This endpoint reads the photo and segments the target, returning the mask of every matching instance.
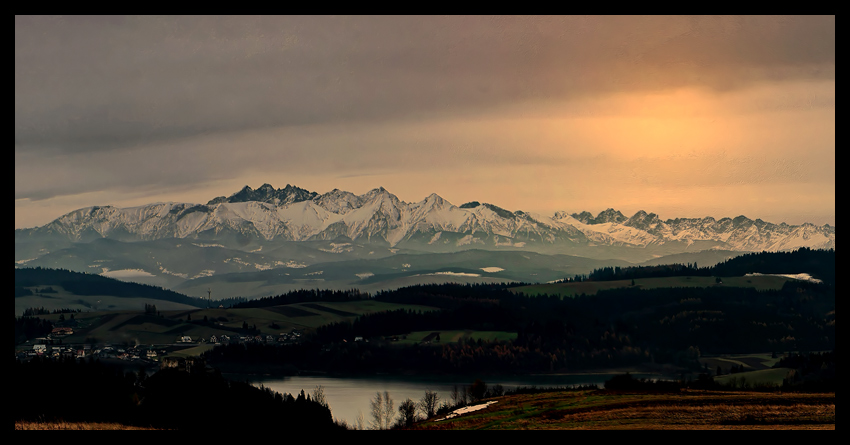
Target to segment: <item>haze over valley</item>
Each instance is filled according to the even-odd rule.
[[[16,266],[62,268],[166,287],[201,298],[214,286],[217,298],[265,296],[297,288],[361,289],[371,291],[429,282],[548,282],[587,273],[598,267],[669,262],[696,263],[707,266],[747,252],[792,250],[801,247],[824,249],[835,248],[835,227],[829,226],[775,224],[742,216],[731,218],[662,218],[642,210],[629,217],[612,208],[599,213],[558,211],[552,215],[507,210],[495,204],[473,201],[456,206],[434,193],[419,202],[406,203],[381,186],[361,195],[336,189],[323,195],[288,184],[279,190],[266,183],[255,190],[247,186],[229,196],[212,197],[206,204],[168,202],[125,208],[95,206],[76,210],[40,227],[16,230]]]

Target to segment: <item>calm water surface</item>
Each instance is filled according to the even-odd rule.
[[[460,388],[471,385],[474,378],[465,377],[441,378],[422,376],[385,376],[368,377],[333,377],[311,376],[273,377],[251,376],[239,378],[243,381],[247,380],[255,386],[263,386],[277,392],[292,394],[295,398],[302,390],[309,395],[318,386],[322,386],[335,420],[345,420],[351,427],[356,423],[358,413],[362,413],[364,422],[367,428],[371,420],[370,411],[370,402],[378,392],[388,391],[396,409],[402,401],[409,398],[417,402],[422,398],[426,390],[436,391],[439,396],[439,405],[444,401],[451,402],[450,394],[455,384]],[[489,387],[500,383],[507,391],[520,386],[557,387],[594,384],[599,386],[616,374],[572,374],[568,375],[550,376],[494,377],[483,379]],[[659,375],[641,374],[632,374],[636,378],[656,379]]]

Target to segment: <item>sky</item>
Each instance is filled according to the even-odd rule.
[[[382,186],[405,202],[417,202],[434,192],[457,206],[472,200],[549,216],[557,211],[597,213],[611,207],[629,216],[642,209],[663,218],[745,216],[774,223],[835,225],[835,16],[199,16],[15,16],[15,227],[39,227],[74,209],[96,205],[126,207],[167,201],[197,203],[267,183],[278,189],[290,184],[323,194],[336,188],[360,194]]]

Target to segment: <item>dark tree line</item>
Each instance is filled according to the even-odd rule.
[[[71,359],[34,359],[26,362],[16,361],[13,370],[13,411],[17,420],[56,420],[88,422],[116,422],[124,424],[183,430],[238,431],[279,431],[302,429],[325,431],[339,428],[333,421],[330,410],[326,405],[310,399],[303,391],[296,397],[253,386],[248,383],[228,380],[216,372],[205,371],[187,372],[171,368],[161,370],[149,376],[143,372],[135,373],[104,365],[97,361],[79,361]]]
[[[45,336],[51,332],[54,327],[53,323],[48,320],[30,316],[24,316],[20,317],[15,317],[15,344],[17,345],[25,342],[30,339]]]
[[[699,268],[696,263],[622,267],[606,267],[595,269],[587,275],[577,275],[571,279],[564,280],[561,282],[578,281],[606,281],[642,278],[677,276],[715,276],[719,277],[742,276],[748,273],[779,274],[808,273],[830,285],[835,285],[835,250],[801,248],[793,251],[748,253],[725,261],[710,267]]]
[[[267,307],[308,302],[342,302],[356,300],[369,299],[371,295],[356,289],[346,290],[331,290],[308,289],[304,290],[295,290],[279,295],[244,301],[234,304],[232,308],[252,308]]]
[[[26,317],[31,316],[42,315],[57,314],[76,313],[80,313],[82,309],[77,309],[65,308],[55,309],[51,311],[43,307],[37,308],[28,308],[24,310],[23,315]]]

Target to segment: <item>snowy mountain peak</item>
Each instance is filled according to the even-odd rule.
[[[629,219],[620,212],[611,208],[609,208],[599,213],[595,220],[596,224],[612,222],[621,223]]]
[[[583,211],[580,213],[574,213],[570,215],[565,211],[557,211],[554,216],[555,219],[565,219],[568,215],[575,219],[585,224],[587,224],[594,219],[593,215],[587,211]]]
[[[387,199],[394,202],[401,202],[396,196],[388,191],[382,187],[374,188],[360,197],[367,201],[372,201],[382,199]]]
[[[444,206],[447,202],[441,197],[435,193],[432,193],[432,194],[425,198],[424,202],[427,203],[432,204],[435,206],[439,207]]]
[[[657,228],[659,224],[663,224],[655,213],[648,213],[643,210],[639,210],[630,218],[623,222],[624,226],[632,227],[649,232]]]
[[[616,223],[624,223],[628,218],[619,211],[612,208],[609,208],[599,213],[595,218],[589,211],[583,211],[580,213],[574,213],[569,216],[585,224],[602,224],[611,222]],[[563,219],[567,216],[566,212],[555,212],[555,219]]]
[[[159,203],[128,208],[90,207],[75,210],[42,227],[16,230],[16,239],[35,239],[40,236],[63,237],[76,242],[88,242],[102,237],[130,241],[171,238],[218,239],[235,236],[241,239],[302,241],[313,240],[332,240],[344,237],[350,240],[382,240],[392,246],[424,239],[427,245],[463,246],[498,249],[506,247],[552,251],[562,245],[566,249],[617,246],[640,248],[688,249],[697,241],[701,249],[716,248],[746,251],[783,250],[801,247],[835,248],[835,228],[830,226],[774,224],[741,216],[734,218],[679,218],[663,221],[655,214],[640,210],[629,218],[610,207],[595,216],[586,211],[579,213],[556,212],[552,217],[519,211],[509,211],[493,204],[472,201],[456,207],[434,192],[419,202],[405,203],[381,186],[359,196],[336,188],[321,195],[289,184],[279,190],[266,183],[255,190],[247,185],[231,196],[215,198],[206,205],[182,203]]]
[[[255,201],[278,205],[285,205],[314,199],[319,194],[288,184],[282,189],[276,189],[268,183],[264,183],[259,189],[253,190],[250,186],[246,185],[239,191],[226,198],[224,197],[217,197],[207,203],[207,205],[214,205],[222,203],[250,202]]]

